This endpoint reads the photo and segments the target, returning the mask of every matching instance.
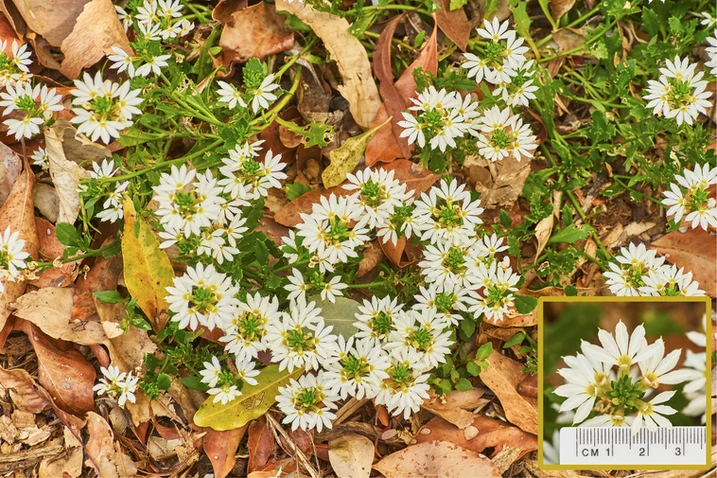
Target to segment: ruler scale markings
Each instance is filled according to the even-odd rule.
[[[643,427],[635,434],[627,427],[618,428],[614,427],[565,427],[560,430],[560,463],[566,465],[598,465],[602,464],[617,465],[706,465],[706,427],[701,427],[687,427],[661,428],[653,432]]]

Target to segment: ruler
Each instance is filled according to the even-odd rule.
[[[560,430],[560,465],[707,465],[706,426],[682,426],[670,428],[661,428],[654,432],[642,428],[635,435],[630,428],[602,427],[565,427]]]

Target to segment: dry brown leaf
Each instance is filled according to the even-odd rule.
[[[432,441],[411,446],[387,456],[373,467],[380,472],[387,478],[428,477],[461,478],[497,478],[501,476],[490,460],[466,449],[445,441]]]
[[[263,2],[247,7],[245,2],[221,2],[215,9],[213,16],[224,26],[218,44],[222,49],[222,64],[229,71],[233,62],[244,62],[255,57],[260,59],[292,48],[294,44],[294,38],[293,31],[285,26],[285,17],[277,13],[275,6]]]
[[[347,20],[325,12],[316,11],[308,4],[303,2],[283,0],[277,0],[276,5],[277,11],[285,11],[294,15],[311,28],[322,40],[332,59],[336,62],[344,85],[339,85],[338,89],[341,94],[349,103],[349,108],[355,121],[365,130],[370,129],[375,118],[380,104],[379,94],[372,74],[371,67],[366,50],[357,38],[350,33],[350,25]]]
[[[82,445],[67,427],[63,427],[63,432],[65,453],[56,458],[46,458],[40,464],[38,474],[38,478],[56,478],[60,477],[65,478],[75,478],[80,476],[82,471],[83,453]]]
[[[357,434],[348,433],[340,437],[333,439],[328,442],[328,455],[333,471],[338,478],[369,478],[375,453],[373,442],[364,436]]]
[[[96,376],[95,369],[83,355],[73,347],[65,350],[60,348],[61,344],[48,336],[32,323],[25,321],[21,321],[19,328],[25,332],[30,340],[37,356],[38,364],[38,375],[39,383],[45,388],[52,398],[52,404],[67,412],[79,416],[94,408],[94,393],[92,389]]]
[[[112,54],[112,47],[120,48],[129,54],[133,54],[127,36],[114,8],[111,0],[92,0],[84,6],[75,23],[70,34],[62,40],[60,48],[64,56],[60,70],[66,77],[73,79],[78,77],[82,69],[93,65],[107,55]]]
[[[487,360],[488,368],[480,373],[480,377],[484,384],[494,392],[503,407],[507,420],[528,432],[537,435],[538,429],[538,420],[536,403],[518,393],[516,389],[526,376],[522,371],[523,365],[493,350]]]
[[[210,428],[201,429],[207,434],[203,437],[202,444],[204,450],[212,464],[215,478],[225,478],[233,469],[236,462],[236,452],[241,441],[247,430],[247,426],[227,431],[216,431]]]
[[[466,50],[471,31],[471,27],[463,7],[454,10],[450,10],[450,0],[443,0],[440,2],[442,8],[435,12],[435,18],[438,26],[448,38],[456,44],[462,51]]]
[[[700,284],[700,288],[710,297],[717,297],[717,236],[712,236],[708,232],[698,228],[699,229],[691,229],[684,233],[677,231],[667,234],[651,244],[649,248],[665,256],[666,260],[679,268],[684,268],[685,273],[692,272],[694,280]]]
[[[4,233],[8,226],[13,232],[18,231],[21,239],[25,241],[24,250],[29,253],[32,258],[36,259],[38,255],[39,243],[37,235],[32,194],[34,175],[26,163],[25,169],[16,181],[6,202],[0,210],[0,233]],[[0,332],[4,329],[10,311],[9,304],[22,294],[25,290],[26,284],[25,280],[10,282],[5,279],[2,279],[5,290],[0,296]],[[4,341],[0,339],[0,348]]]
[[[50,287],[65,287],[73,283],[79,273],[81,261],[64,262],[60,267],[53,267],[40,273],[38,278],[29,282],[29,284],[39,288]],[[55,234],[55,227],[45,219],[37,217],[36,221],[39,243],[39,259],[43,261],[52,262],[57,259],[61,258],[66,246],[60,243]],[[37,189],[33,188],[33,197],[36,190]]]
[[[559,207],[562,195],[562,191],[554,191],[553,196],[553,204],[554,208],[552,214],[538,222],[535,229],[535,235],[537,243],[535,258],[534,263],[535,263],[545,247],[552,233],[555,221],[556,215],[559,211]]]
[[[64,152],[62,134],[54,127],[45,129],[46,150],[48,157],[48,162],[51,176],[58,196],[59,206],[57,222],[65,222],[73,224],[78,216],[80,206],[79,189],[80,172],[79,167],[76,163],[67,159]]]
[[[49,184],[39,182],[34,185],[32,193],[34,204],[41,214],[52,223],[56,223],[59,215],[59,206],[60,202],[57,192],[53,186]]]
[[[485,208],[492,208],[498,206],[512,206],[521,194],[526,180],[531,170],[531,158],[523,158],[520,162],[511,156],[496,163],[478,158],[468,158],[463,165],[469,169],[471,181],[475,183],[475,188],[481,195],[481,206]]]
[[[250,422],[248,430],[248,441],[247,446],[249,453],[249,458],[247,468],[249,472],[262,469],[269,463],[272,457],[276,454],[277,446],[272,430],[265,417],[262,416],[258,419]]]
[[[93,412],[89,412],[87,416],[87,430],[89,434],[89,439],[84,447],[89,458],[84,462],[88,466],[92,466],[97,472],[100,478],[124,478],[133,476],[137,473],[137,469],[131,459],[122,450],[120,444],[115,441],[111,427],[103,417]]]
[[[392,88],[382,86],[381,92],[384,100],[379,109],[372,126],[377,126],[392,116],[391,129],[387,125],[379,129],[366,148],[365,156],[367,166],[372,166],[378,162],[389,162],[399,157],[409,158],[413,149],[407,142],[407,138],[400,138],[402,129],[397,123],[403,119],[401,112],[405,111],[405,106],[416,93],[416,86],[412,71],[419,67],[426,71],[436,75],[438,62],[437,55],[437,29],[434,30],[417,58],[401,75]],[[383,47],[386,52],[380,59],[381,64],[390,63],[390,41],[389,32],[393,37],[393,32],[389,30],[386,36],[387,46]],[[386,72],[386,80],[382,80],[382,84],[390,79]]]
[[[6,370],[0,366],[0,389],[8,390],[11,398],[16,407],[20,410],[36,414],[41,412],[48,404],[48,402],[43,395],[38,392],[33,379],[26,370],[20,369]]]
[[[84,7],[90,0],[12,0],[30,30],[44,37],[53,47],[59,47],[63,41],[72,31],[78,16],[82,11]]]
[[[16,316],[34,324],[51,337],[83,345],[92,345],[104,343],[108,340],[105,331],[99,322],[88,320],[77,320],[73,318],[73,308],[76,298],[81,291],[73,288],[48,287],[27,293],[17,299],[12,305]]]
[[[550,11],[553,18],[557,23],[560,18],[572,9],[575,3],[575,0],[550,0]]]
[[[22,168],[22,162],[16,153],[4,144],[0,142],[0,208],[5,202],[9,195],[13,185],[19,176]]]
[[[480,399],[484,395],[484,391],[480,389],[473,389],[466,391],[454,391],[444,396],[437,396],[432,392],[430,392],[431,400],[426,400],[421,406],[432,413],[441,417],[454,425],[460,429],[464,429],[473,424],[474,416],[472,412],[480,403]]]
[[[462,430],[440,417],[433,418],[420,429],[415,438],[418,443],[428,442],[437,440],[449,442],[471,451],[481,453],[487,449],[492,449],[491,458],[496,455],[505,447],[522,449],[521,456],[538,449],[536,436],[529,434],[518,428],[502,421],[481,415],[475,415],[470,426]]]
[[[586,32],[584,29],[568,28],[562,28],[553,32],[553,38],[560,48],[560,51],[567,51],[575,49],[579,47],[584,43]]]
[[[329,197],[332,193],[339,197],[351,195],[355,192],[343,189],[342,185],[328,189],[315,189],[306,193],[285,205],[282,209],[275,214],[274,219],[279,224],[289,227],[293,227],[303,222],[300,215],[302,213],[307,214],[311,213],[312,209],[314,203],[319,203],[321,197]]]
[[[367,245],[363,252],[364,256],[359,264],[357,273],[358,277],[362,277],[375,268],[384,258],[384,254],[379,244],[379,239],[377,239],[367,244]]]

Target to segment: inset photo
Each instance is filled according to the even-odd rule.
[[[541,327],[539,368],[541,436],[542,444],[539,459],[541,465],[603,465],[610,469],[629,468],[632,463],[644,469],[647,464],[679,466],[706,465],[712,428],[706,426],[711,406],[711,368],[714,337],[709,300],[700,298],[676,298],[670,301],[639,298],[552,297],[541,300]],[[561,443],[567,436],[571,443]]]

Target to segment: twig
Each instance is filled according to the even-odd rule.
[[[294,455],[310,475],[313,478],[321,478],[321,474],[314,468],[304,453],[295,443],[278,422],[268,412],[265,416],[268,422],[271,426],[277,442],[281,444],[281,441],[278,436],[277,433],[283,438],[287,445],[291,448],[290,452],[294,454]]]

